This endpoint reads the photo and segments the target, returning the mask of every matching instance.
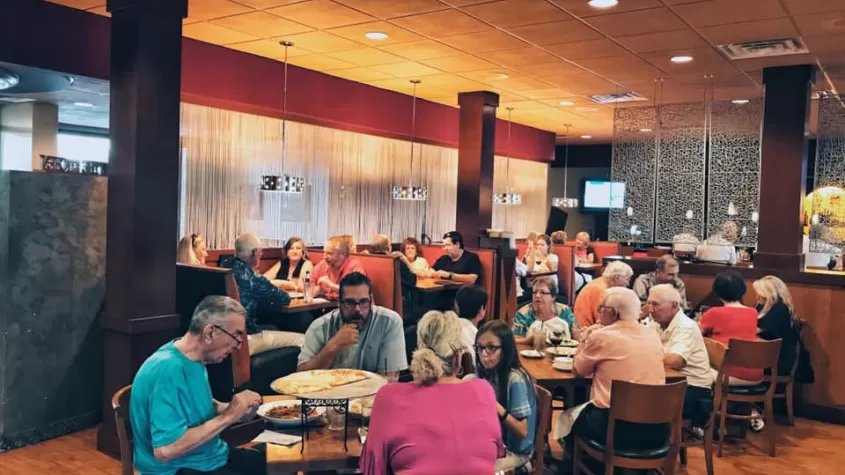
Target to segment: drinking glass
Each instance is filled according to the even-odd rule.
[[[545,348],[546,342],[546,336],[545,332],[541,331],[536,331],[533,335],[533,346],[534,350],[542,353]]]
[[[340,431],[344,429],[345,425],[345,411],[341,411],[334,407],[327,408],[328,429],[332,431]]]

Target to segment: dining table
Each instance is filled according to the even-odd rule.
[[[416,290],[423,292],[437,292],[445,290],[453,290],[465,285],[465,283],[449,280],[430,278],[417,278]]]
[[[604,265],[600,263],[582,263],[575,266],[575,270],[583,274],[588,274],[594,277],[600,272]]]
[[[307,302],[302,298],[296,298],[291,300],[290,304],[279,308],[279,311],[283,313],[291,313],[308,312],[326,309],[334,308],[337,306],[337,302],[321,298],[314,298],[311,302]]]

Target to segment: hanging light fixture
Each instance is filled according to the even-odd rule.
[[[565,141],[564,168],[564,190],[563,197],[556,197],[552,199],[552,206],[563,208],[578,208],[578,198],[569,198],[567,193],[568,181],[568,159],[569,137],[569,132],[572,124],[565,124],[566,130]]]
[[[506,159],[506,188],[505,193],[493,193],[493,200],[494,204],[514,205],[521,204],[521,195],[517,193],[513,193],[510,186],[510,175],[509,171],[511,144],[511,127],[512,123],[511,116],[513,107],[508,107],[508,139]]]
[[[292,176],[287,174],[280,175],[266,175],[261,177],[261,191],[291,193],[295,193],[299,194],[303,193],[305,186],[305,181],[303,177]],[[282,117],[282,166],[287,165],[286,113],[287,107],[288,71],[288,49],[294,46],[294,43],[289,41],[281,41],[280,45],[284,46],[285,51],[284,62],[283,106]]]
[[[426,201],[428,196],[428,189],[424,186],[412,186],[414,166],[414,152],[416,136],[415,131],[416,106],[417,98],[417,85],[422,82],[418,79],[411,79],[410,81],[413,85],[412,120],[411,160],[410,166],[409,181],[407,186],[395,185],[392,186],[392,196],[394,200]]]

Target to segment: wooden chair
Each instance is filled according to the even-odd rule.
[[[546,436],[551,432],[552,406],[552,396],[550,392],[541,386],[535,385],[536,397],[536,406],[538,411],[534,437],[534,454],[532,458],[533,475],[543,475],[544,471],[544,464]],[[514,471],[506,471],[504,475],[512,475]]]
[[[707,475],[714,475],[713,458],[713,437],[714,417],[715,411],[711,411],[707,421],[703,428],[704,436],[703,444],[706,468]],[[711,368],[721,372],[726,352],[726,348],[718,341],[708,338],[704,338]],[[691,435],[691,421],[684,420],[684,430],[682,434],[682,446],[680,452],[680,457],[681,465],[686,465],[687,461],[687,448],[700,445],[698,441],[690,441],[688,437]]]
[[[686,387],[686,381],[662,385],[645,385],[622,381],[614,380],[611,389],[611,402],[606,441],[588,440],[576,435],[574,451],[574,475],[578,475],[583,472],[593,474],[581,460],[582,452],[605,463],[605,475],[613,475],[615,467],[643,470],[653,469],[662,470],[662,474],[675,475],[676,462],[681,446],[681,418]],[[658,456],[644,458],[644,454],[631,450],[617,451],[614,445],[615,428],[617,420],[640,424],[671,424],[671,434],[667,450],[657,450]]]
[[[730,339],[721,369],[715,383],[714,410],[719,417],[719,439],[717,455],[722,457],[726,426],[726,419],[747,420],[754,418],[750,415],[729,414],[727,410],[730,402],[763,403],[765,414],[764,419],[767,423],[764,430],[767,437],[769,456],[776,456],[776,432],[773,415],[773,397],[776,384],[772,382],[771,376],[767,377],[759,384],[746,386],[728,385],[728,369],[734,367],[769,370],[776,375],[780,348],[782,343],[780,339],[772,341],[753,341],[734,339]]]
[[[788,425],[794,426],[794,384],[795,376],[800,358],[801,344],[800,336],[797,342],[796,340],[795,359],[791,368],[788,376],[782,376],[778,375],[775,380],[775,391],[773,395],[773,399],[784,399],[787,409]],[[800,320],[798,331],[799,336],[804,325],[804,321]],[[771,374],[778,374],[776,371]]]
[[[121,468],[121,475],[134,475],[133,462],[133,443],[129,415],[129,406],[132,386],[129,385],[122,388],[115,393],[112,399],[112,404],[115,414],[115,418],[120,446]]]

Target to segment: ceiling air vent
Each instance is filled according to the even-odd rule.
[[[591,100],[599,104],[603,104],[627,102],[643,101],[647,99],[634,92],[626,92],[624,93],[618,93],[598,95],[588,96]]]
[[[788,38],[784,39],[766,40],[723,45],[718,45],[717,49],[730,60],[739,60],[766,57],[781,56],[797,54],[808,53],[809,51],[802,41],[797,38]]]

